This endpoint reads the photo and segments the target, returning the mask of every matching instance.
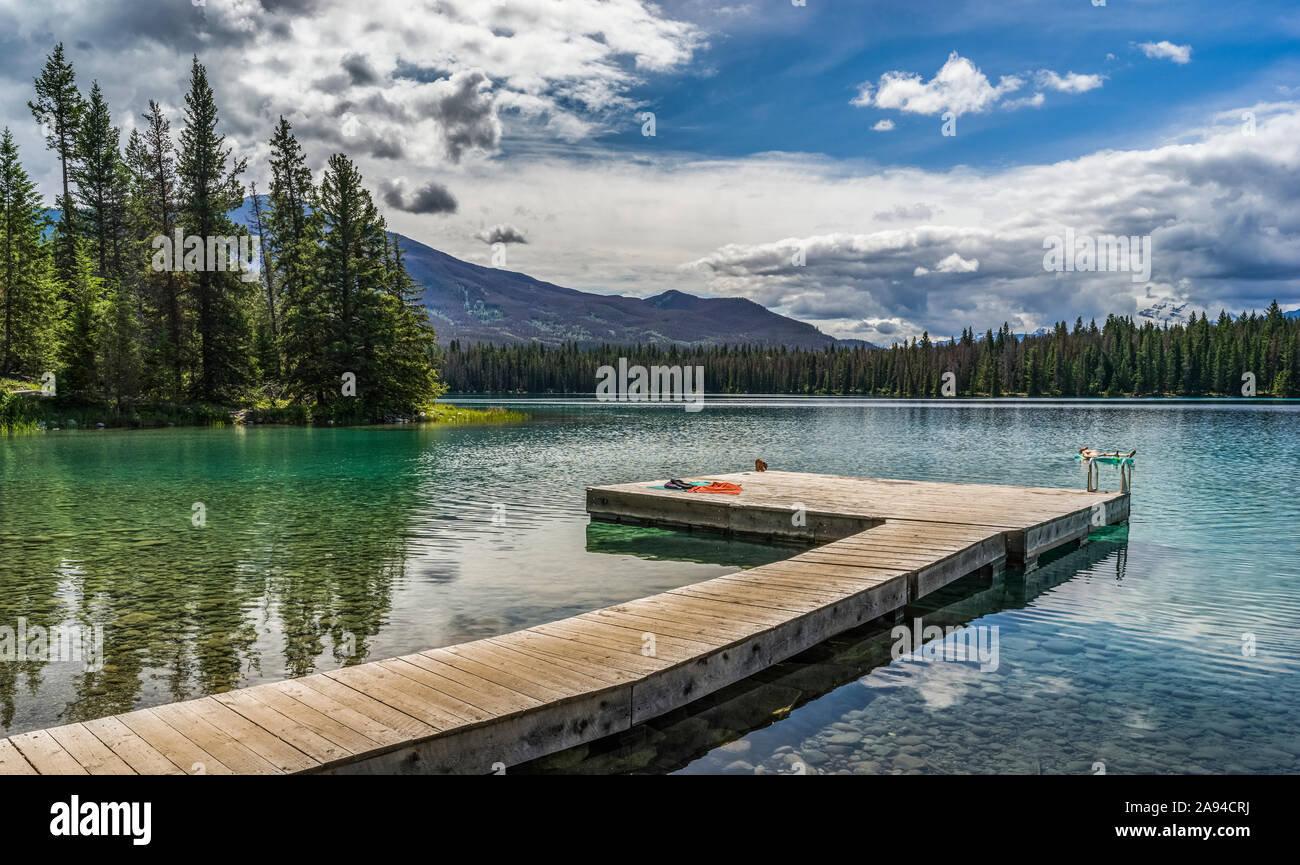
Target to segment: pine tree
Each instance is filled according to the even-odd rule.
[[[225,144],[225,136],[217,132],[218,116],[214,95],[203,66],[195,56],[192,67],[191,88],[186,97],[186,125],[180,136],[181,145],[178,167],[181,189],[180,221],[186,235],[199,236],[209,248],[213,238],[236,235],[236,227],[226,214],[243,204],[243,186],[237,176],[245,170],[244,160],[231,161],[232,148]],[[205,402],[231,399],[247,381],[249,373],[248,328],[245,307],[248,284],[242,281],[237,273],[216,271],[216,261],[205,260],[203,269],[192,275],[190,283],[196,315],[198,366],[192,393]]]
[[[55,250],[55,265],[59,277],[66,286],[76,278],[76,246],[73,216],[75,208],[70,189],[70,176],[74,166],[77,137],[86,105],[76,85],[73,67],[65,58],[62,42],[56,44],[35,84],[36,99],[27,104],[34,117],[44,128],[47,148],[56,153],[60,162],[63,194],[54,203],[61,212]]]
[[[1283,398],[1292,396],[1295,390],[1296,343],[1297,339],[1288,334],[1284,330],[1281,334],[1282,347],[1277,371],[1271,386],[1270,391],[1274,397]]]
[[[386,276],[383,259],[386,251],[385,226],[353,162],[341,153],[332,155],[321,182],[319,206],[324,230],[321,245],[320,301],[331,320],[322,354],[322,380],[316,383],[318,393],[326,394],[327,405],[340,392],[336,384],[345,372],[355,374],[360,408],[369,416],[380,408],[384,398],[380,384],[381,369],[377,350],[383,338],[382,330],[391,315],[391,305],[383,304]]]
[[[405,269],[400,247],[390,244],[385,225],[354,164],[344,154],[333,155],[323,176],[317,203],[321,226],[318,276],[299,285],[284,321],[286,370],[291,390],[301,399],[313,397],[323,412],[339,417],[376,419],[395,414],[411,414],[438,396],[439,388],[433,365],[434,334],[420,300],[420,292]],[[355,375],[355,401],[341,389],[344,374]]]
[[[1042,370],[1039,361],[1038,350],[1036,346],[1028,350],[1025,366],[1025,391],[1028,396],[1033,397],[1042,396],[1041,383]]]
[[[76,139],[76,159],[71,175],[76,187],[75,200],[79,206],[76,219],[81,223],[81,232],[88,239],[90,252],[97,265],[96,275],[106,281],[122,278],[127,188],[127,178],[120,151],[120,131],[112,125],[110,111],[97,81],[92,84],[91,94],[85,108]]]
[[[387,343],[380,359],[383,386],[382,401],[394,410],[401,412],[413,412],[440,396],[445,390],[436,373],[436,336],[423,303],[422,289],[406,270],[403,251],[396,236],[392,236],[386,261],[386,308],[388,312]]]
[[[20,162],[18,150],[9,129],[5,128],[0,139],[0,317],[0,372],[34,376],[45,371],[51,359],[53,330],[55,319],[55,295],[47,246],[41,240],[48,222],[40,196]]]
[[[278,340],[277,314],[274,287],[274,276],[272,262],[264,257],[262,261],[262,271],[260,275],[265,286],[267,302],[267,311],[272,341]],[[256,233],[259,249],[267,250],[267,233],[264,216],[264,206],[261,198],[258,194],[256,183],[252,182],[249,189],[254,223],[253,228]],[[275,367],[278,373],[278,362]]]
[[[99,372],[97,360],[100,332],[100,316],[102,281],[94,275],[94,261],[82,250],[78,250],[71,284],[67,284],[67,297],[61,317],[62,327],[58,357],[60,366],[57,376],[57,394],[60,399],[72,401],[89,401],[96,397]]]
[[[291,125],[281,116],[270,142],[271,187],[268,199],[267,232],[270,238],[266,257],[275,263],[277,287],[287,306],[295,303],[299,292],[314,278],[314,253],[319,240],[319,218],[315,212],[317,193],[304,152],[293,134]]]
[[[321,404],[325,403],[329,372],[323,348],[326,344],[330,313],[319,290],[318,260],[321,235],[321,216],[316,207],[318,196],[306,158],[287,121],[281,116],[270,142],[271,182],[266,221],[268,240],[264,253],[274,287],[272,294],[281,312],[278,319],[283,377],[290,392],[300,401],[312,399]]]
[[[135,398],[140,392],[142,372],[139,325],[129,293],[121,288],[120,283],[113,283],[107,290],[99,312],[97,326],[99,342],[96,365],[105,396],[119,413],[126,402]]]
[[[128,142],[126,160],[134,179],[132,208],[138,221],[135,234],[149,251],[155,238],[173,239],[177,219],[179,179],[176,172],[175,147],[170,131],[170,124],[158,103],[150,99],[143,132]],[[161,317],[150,352],[157,357],[157,365],[170,374],[166,390],[171,399],[179,399],[182,393],[189,340],[188,312],[185,303],[186,290],[185,277],[171,270],[156,273],[151,270],[146,276],[153,307],[159,311]]]

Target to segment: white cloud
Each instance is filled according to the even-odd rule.
[[[886,72],[882,76],[873,94],[869,81],[859,85],[859,93],[850,103],[861,108],[868,105],[911,113],[933,115],[947,110],[959,114],[984,112],[1005,95],[1018,89],[1024,82],[1015,76],[1003,76],[996,86],[968,59],[953,51],[943,66],[929,82],[925,82],[920,74],[897,71]]]
[[[1041,107],[1045,102],[1045,96],[1041,91],[1035,93],[1031,96],[1013,100],[1009,100],[1004,103],[1005,108],[1012,110],[1023,107]]]
[[[979,259],[965,260],[959,254],[954,252],[934,265],[933,271],[925,266],[917,266],[913,271],[913,277],[923,277],[933,272],[942,273],[969,273],[979,271]]]
[[[1189,63],[1192,49],[1190,45],[1176,45],[1168,41],[1142,43],[1138,46],[1148,58],[1157,59],[1168,59],[1177,64],[1184,64]]]
[[[970,60],[953,51],[943,66],[928,83],[919,73],[891,71],[882,75],[878,83],[864,82],[858,85],[858,93],[849,103],[858,107],[873,107],[930,115],[951,110],[954,114],[979,113],[998,107],[1010,110],[1023,107],[1040,107],[1045,99],[1042,89],[1075,94],[1102,87],[1104,75],[1068,72],[1063,75],[1051,70],[1040,70],[1031,77],[1041,92],[1015,99],[1006,98],[1024,86],[1026,77],[1019,75],[1003,75],[996,85]]]
[[[1069,93],[1083,93],[1103,86],[1105,76],[1098,74],[1077,74],[1073,72],[1068,72],[1063,76],[1051,70],[1040,70],[1036,77],[1036,81],[1039,87]]]
[[[893,121],[887,118],[879,121],[871,128],[875,131],[890,131],[894,129],[895,125]]]
[[[979,260],[974,258],[968,260],[963,258],[955,252],[936,263],[935,270],[940,273],[971,273],[979,270]]]

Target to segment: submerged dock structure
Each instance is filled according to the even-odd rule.
[[[1128,520],[1129,493],[925,482],[768,471],[718,475],[702,479],[741,484],[739,496],[664,490],[662,480],[587,488],[587,507],[592,519],[721,532],[813,546],[789,558],[514,633],[0,739],[0,774],[488,773],[623,730],[692,702],[853,627],[900,613],[906,604],[973,572],[990,575],[1008,565],[1032,570],[1041,554],[1068,543],[1085,541],[1091,529]]]

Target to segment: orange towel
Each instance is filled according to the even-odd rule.
[[[743,490],[740,485],[731,483],[714,481],[704,486],[697,486],[692,488],[687,492],[696,493],[716,493],[737,495]]]

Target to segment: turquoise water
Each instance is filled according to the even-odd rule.
[[[990,585],[967,581],[908,614],[930,622],[998,628],[1000,663],[990,672],[962,662],[891,659],[889,631],[853,633],[626,736],[537,762],[523,771],[846,772],[1092,772],[1300,771],[1300,468],[1300,405],[1271,403],[889,402],[850,399],[712,398],[699,414],[672,407],[598,405],[586,400],[519,401],[534,421],[502,427],[322,429],[276,428],[60,432],[0,439],[0,622],[102,626],[104,669],[59,660],[0,661],[0,724],[11,733],[504,632],[758,564],[788,551],[692,536],[587,526],[584,485],[745,469],[759,456],[776,469],[890,477],[1083,488],[1085,471],[1070,457],[1082,444],[1139,451],[1130,524],[1027,575],[1009,574]],[[1102,484],[1115,487],[1119,471],[1107,467]],[[206,525],[192,524],[200,502]]]

